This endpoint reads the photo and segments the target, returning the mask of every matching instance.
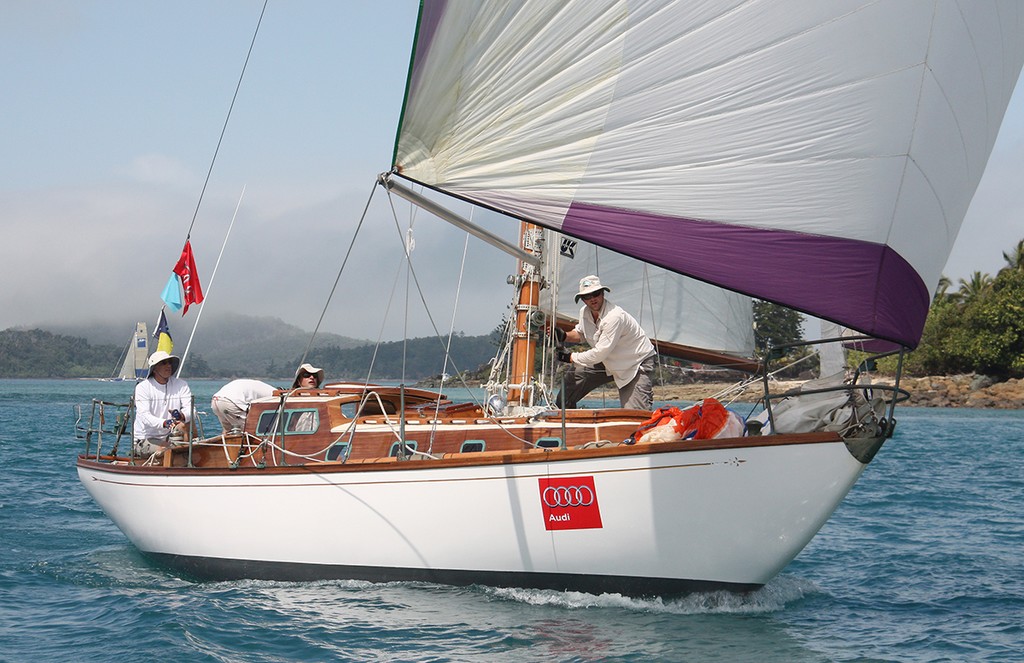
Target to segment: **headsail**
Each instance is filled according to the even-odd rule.
[[[912,346],[918,343],[934,288],[983,171],[1024,58],[1024,7],[1015,1],[936,0],[807,2],[634,2],[623,0],[452,2],[424,1],[393,166],[402,176],[448,193],[723,287],[795,308],[874,336]]]

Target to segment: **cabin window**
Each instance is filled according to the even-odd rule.
[[[398,457],[402,443],[400,442],[396,442],[391,445],[389,453],[389,457]],[[410,453],[415,452],[417,448],[417,442],[413,440],[407,440],[405,443],[405,452]]]
[[[349,447],[349,443],[345,442],[337,442],[329,447],[325,455],[325,459],[329,461],[336,460],[343,460],[347,459]]]
[[[300,409],[290,410],[284,412],[286,423],[285,434],[307,434],[315,432],[319,426],[319,415],[317,409]],[[282,431],[275,429],[278,412],[277,410],[262,412],[257,425],[257,434],[262,435],[278,434]]]
[[[288,416],[286,430],[287,433],[313,433],[319,428],[319,419],[317,409],[305,409],[303,410],[289,410],[285,412]]]
[[[267,435],[273,430],[277,417],[277,410],[272,411],[266,411],[262,413],[258,422],[256,431],[258,435]]]
[[[485,448],[486,445],[484,440],[465,440],[460,447],[460,452],[464,453],[477,452],[482,452]]]

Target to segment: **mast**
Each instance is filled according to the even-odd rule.
[[[537,325],[532,323],[539,319],[541,314],[539,306],[542,281],[540,270],[533,264],[520,259],[518,263],[518,274],[511,279],[518,290],[518,295],[515,313],[515,328],[512,349],[512,360],[509,378],[508,402],[528,406],[533,404],[532,386],[535,373],[535,359],[537,343],[533,330]],[[539,260],[543,258],[543,231],[539,227],[524,221],[520,225],[520,248]]]

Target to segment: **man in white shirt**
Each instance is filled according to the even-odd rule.
[[[559,342],[578,343],[585,342],[592,347],[586,351],[569,353],[561,349],[558,353],[559,360],[570,363],[570,370],[566,373],[564,394],[560,393],[557,399],[558,406],[575,409],[578,401],[599,386],[614,381],[619,393],[620,405],[624,408],[644,410],[651,410],[653,402],[653,389],[651,377],[655,366],[656,350],[638,322],[624,310],[606,299],[604,293],[611,290],[601,284],[598,276],[590,275],[581,279],[576,301],[583,301],[578,324],[569,332],[554,331]]]
[[[258,380],[248,379],[237,379],[228,383],[215,393],[211,401],[211,407],[220,422],[224,432],[239,431],[244,429],[245,420],[252,401],[272,396],[275,389],[273,386]]]
[[[175,375],[180,365],[180,358],[162,351],[156,351],[148,358],[149,374],[147,379],[137,384],[134,393],[135,412],[133,428],[133,436],[137,451],[144,455],[159,453],[169,447],[171,437],[186,439],[188,427],[193,417],[193,403],[191,391],[187,383]]]

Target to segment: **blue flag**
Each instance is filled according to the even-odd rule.
[[[182,309],[183,305],[179,278],[177,274],[172,273],[161,295],[162,299],[171,310],[176,312]]]

